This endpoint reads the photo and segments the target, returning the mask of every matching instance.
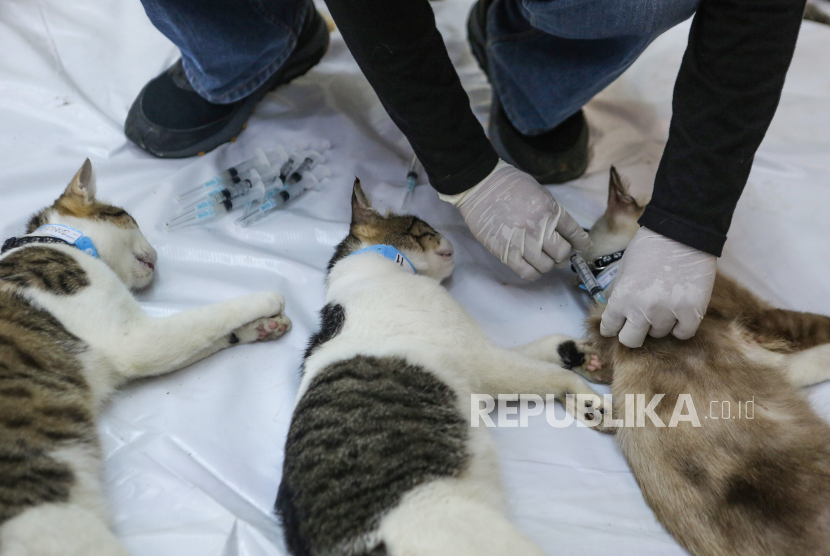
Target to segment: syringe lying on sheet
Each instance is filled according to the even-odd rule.
[[[245,215],[251,214],[254,204],[258,208],[287,186],[306,181],[305,189],[318,186],[315,180],[326,178],[331,173],[322,164],[326,158],[316,150],[307,149],[308,144],[300,143],[289,155],[281,146],[267,153],[257,149],[255,157],[223,172],[198,187],[187,192],[178,198],[189,202],[167,225],[168,230],[174,230],[195,224],[209,221],[238,207],[246,206]],[[315,147],[323,151],[330,149],[331,145],[328,141],[323,141]],[[288,194],[289,198],[295,197],[300,193],[293,189]],[[305,180],[306,174],[311,179]]]
[[[233,187],[240,186],[241,194],[231,196],[217,193],[212,195],[207,199],[199,203],[189,210],[175,217],[167,223],[167,230],[172,231],[187,226],[204,222],[231,211],[236,206],[240,206],[243,202],[247,202],[251,199],[261,199],[265,194],[265,185],[257,170],[251,169],[241,181]]]
[[[277,186],[267,190],[261,202],[254,201],[246,209],[245,215],[236,220],[237,225],[246,227],[279,209],[309,189],[318,189],[320,180],[331,175],[327,167],[317,166],[314,172],[307,170],[301,173],[296,171],[292,172],[287,179],[284,187]],[[303,164],[310,159],[306,158]]]
[[[570,261],[577,273],[579,277],[592,297],[599,302],[605,304],[606,300],[603,294],[603,290],[597,281],[584,259],[577,253],[573,253],[570,258]]]
[[[197,198],[201,199],[220,192],[225,189],[229,189],[242,181],[244,175],[251,170],[255,170],[264,179],[276,175],[289,158],[288,154],[282,146],[278,146],[269,153],[256,148],[254,157],[221,172],[209,180],[198,186],[179,195],[177,199],[180,203],[191,201]],[[198,202],[189,204],[195,206]]]
[[[266,167],[267,174],[263,174],[253,169],[248,171],[248,175],[256,172],[261,179],[261,183],[269,184],[279,178],[280,185],[294,183],[300,180],[303,174],[325,159],[317,151],[307,151],[293,152],[279,168],[277,175],[276,164]],[[264,191],[260,191],[259,197],[255,197],[253,189],[255,184],[254,180],[240,178],[237,182],[212,192],[206,197],[200,197],[180,209],[188,213],[204,209],[211,206],[216,207],[225,201],[229,201],[244,196],[254,200],[261,199]],[[303,160],[295,170],[294,167],[299,159]]]

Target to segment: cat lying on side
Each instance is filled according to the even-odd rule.
[[[676,428],[656,426],[647,418],[644,427],[618,427],[616,435],[647,502],[666,529],[694,556],[814,556],[830,554],[830,427],[812,409],[798,389],[830,379],[830,317],[774,308],[719,272],[707,313],[694,337],[683,342],[670,335],[659,339],[648,337],[641,349],[628,349],[615,338],[603,338],[599,331],[602,307],[595,307],[587,322],[589,341],[576,343],[589,360],[584,374],[607,382],[613,377],[614,414],[621,418],[634,400],[625,395],[644,394],[647,404],[655,394],[665,394],[654,412],[668,426],[680,395],[689,394],[700,423],[678,422]],[[589,261],[610,262],[613,253],[625,248],[636,232],[643,207],[629,195],[622,180],[612,168],[608,210],[592,229],[593,248],[584,257]],[[723,416],[723,402],[729,402],[730,418]],[[688,406],[681,413],[690,414]]]
[[[373,555],[474,556],[516,554],[540,556],[544,554],[508,521],[494,445],[486,427],[470,427],[471,392],[491,395],[520,393],[551,394],[562,400],[567,393],[593,393],[582,379],[562,367],[556,348],[562,337],[546,338],[515,350],[498,349],[440,284],[454,269],[452,244],[419,217],[377,213],[356,181],[353,194],[351,232],[337,248],[327,276],[327,303],[321,313],[321,328],[312,338],[305,357],[303,376],[286,444],[283,475],[276,504],[289,550],[293,555]]]
[[[101,457],[95,419],[114,389],[132,379],[170,373],[231,345],[278,338],[290,328],[290,320],[283,315],[283,296],[273,292],[259,293],[161,318],[147,317],[128,289],[147,286],[153,278],[157,254],[141,233],[134,219],[124,210],[96,200],[93,170],[88,159],[57,201],[31,218],[25,237],[8,239],[0,256],[0,556],[128,556],[108,528],[108,517],[100,479]]]

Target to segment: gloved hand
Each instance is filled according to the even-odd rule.
[[[439,195],[442,199],[451,203],[458,208],[472,233],[484,246],[523,278],[536,279],[553,268],[555,263],[566,261],[572,248],[579,250],[587,248],[592,244],[587,234],[577,223],[534,178],[500,160],[494,170],[480,183],[466,192],[456,195]]]
[[[657,338],[664,337],[670,332],[679,339],[688,339],[694,335],[708,307],[716,275],[717,257],[698,250],[665,237],[642,226],[629,245],[622,259],[619,274],[615,280],[612,293],[602,317],[600,331],[603,336],[610,337],[619,334],[619,341],[632,349],[642,346],[647,334]]]

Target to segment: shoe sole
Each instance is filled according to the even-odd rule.
[[[183,149],[167,151],[161,151],[147,148],[143,143],[143,138],[128,137],[143,149],[158,158],[186,158],[196,156],[201,156],[228,142],[234,142],[238,136],[247,126],[247,122],[261,99],[268,93],[304,75],[318,63],[328,50],[329,42],[329,32],[325,21],[318,15],[320,22],[313,39],[307,44],[311,45],[319,43],[322,45],[306,56],[302,56],[304,63],[291,67],[285,68],[283,73],[271,77],[276,83],[270,87],[262,87],[247,98],[240,106],[225,126],[221,130],[198,142]],[[133,131],[136,127],[127,122],[125,130]],[[292,55],[303,53],[295,51]]]

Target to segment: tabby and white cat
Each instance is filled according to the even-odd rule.
[[[326,305],[322,311],[320,331],[313,336],[305,356],[302,380],[286,444],[283,475],[276,504],[289,551],[296,556],[317,555],[465,555],[544,554],[508,521],[494,446],[487,429],[470,427],[471,392],[491,395],[520,393],[551,394],[562,400],[567,393],[594,393],[582,379],[562,367],[556,349],[564,337],[545,338],[516,350],[499,349],[439,283],[450,275],[454,267],[452,243],[415,216],[382,215],[374,209],[357,181],[353,191],[351,232],[337,248],[328,268]]]
[[[615,434],[649,505],[670,533],[695,556],[814,556],[830,554],[830,427],[811,408],[798,389],[830,379],[830,317],[774,308],[719,272],[707,313],[694,337],[683,342],[670,335],[659,339],[648,337],[641,349],[630,349],[599,333],[602,308],[596,307],[587,322],[589,341],[577,343],[584,352],[598,354],[601,370],[594,360],[588,367],[604,382],[612,381],[615,414],[626,415],[626,395],[644,394],[646,403],[656,394],[665,394],[654,412],[668,425],[681,393],[690,395],[701,426],[679,421],[676,427],[656,427],[646,418],[644,427],[620,427]],[[625,184],[612,168],[608,210],[591,231],[594,245],[584,257],[593,261],[625,248],[636,232],[643,206],[628,195]],[[730,402],[731,418],[722,418],[722,402]],[[713,401],[717,408],[714,418],[708,418]],[[747,411],[747,401],[755,401],[751,415]]]
[[[290,328],[290,320],[281,314],[285,305],[281,295],[268,291],[158,319],[146,315],[128,289],[145,287],[153,278],[157,254],[141,233],[134,219],[124,210],[96,200],[93,170],[88,159],[57,201],[31,218],[26,236],[7,240],[0,261],[0,556],[127,556],[108,528],[108,517],[100,478],[101,456],[95,421],[112,391],[129,380],[172,372],[231,345],[278,338]]]

